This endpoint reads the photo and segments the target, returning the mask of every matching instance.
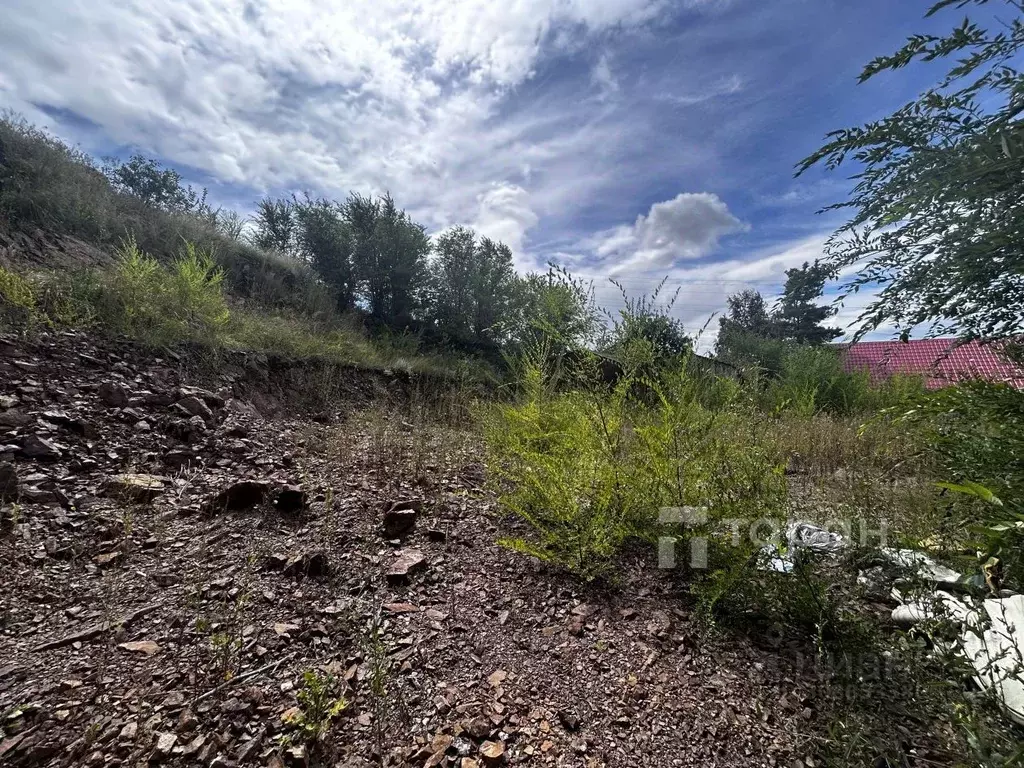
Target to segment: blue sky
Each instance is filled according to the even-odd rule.
[[[962,10],[923,19],[929,3],[916,0],[475,0],[130,0],[105,5],[74,0],[7,0],[0,35],[0,107],[10,107],[98,156],[142,151],[180,169],[191,181],[208,187],[215,203],[247,213],[258,197],[306,190],[333,197],[388,190],[431,231],[463,223],[510,244],[523,271],[553,259],[596,281],[600,301],[614,309],[618,293],[604,279],[614,275],[633,293],[648,290],[666,275],[682,290],[674,311],[693,329],[725,305],[725,296],[749,286],[776,293],[787,268],[815,258],[838,219],[814,214],[819,207],[844,198],[847,173],[812,172],[795,181],[793,164],[819,146],[826,131],[881,117],[939,79],[939,69],[918,66],[857,86],[856,77],[867,60],[894,51],[910,33],[945,32],[962,18]],[[852,321],[865,298],[841,311],[841,325]]]

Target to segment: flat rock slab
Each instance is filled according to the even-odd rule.
[[[58,447],[48,440],[37,435],[29,435],[22,440],[21,447],[22,453],[29,458],[49,461],[61,459],[62,453]]]
[[[105,484],[103,488],[103,494],[109,497],[127,501],[143,503],[152,501],[165,491],[169,482],[167,478],[149,474],[127,473],[112,476]]]
[[[386,577],[388,584],[398,585],[407,583],[413,573],[425,569],[427,560],[425,555],[418,550],[412,549],[398,551],[397,557],[387,572]]]
[[[383,525],[386,537],[392,539],[402,536],[412,530],[415,526],[418,514],[414,509],[399,509],[386,512],[383,519]]]

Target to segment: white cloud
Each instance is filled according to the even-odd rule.
[[[523,243],[526,232],[538,222],[538,218],[530,206],[529,193],[523,188],[517,185],[502,183],[494,186],[479,196],[479,209],[476,217],[471,226],[483,235],[507,244],[512,250],[519,265],[528,265],[523,255]]]
[[[629,106],[595,100],[584,106],[568,97],[573,86],[552,90],[540,87],[510,109],[528,81],[552,58],[574,55],[590,60],[593,43],[604,53],[592,75],[604,90],[615,88],[611,42],[662,22],[684,7],[709,12],[726,0],[518,0],[512,3],[487,0],[133,0],[85,5],[78,0],[7,0],[0,32],[0,107],[12,107],[89,149],[136,148],[179,166],[188,165],[207,173],[214,182],[240,188],[245,195],[305,190],[340,197],[353,189],[364,193],[389,191],[433,231],[457,222],[484,221],[494,232],[506,230],[520,252],[529,245],[522,237],[540,217],[565,222],[604,193],[666,172],[683,173],[708,160],[713,151],[678,141],[655,158],[638,158],[635,148],[656,141],[658,126],[639,117]],[[528,208],[490,200],[496,185],[529,194]],[[90,121],[95,130],[60,121],[68,113]]]
[[[703,103],[713,99],[738,93],[744,89],[744,80],[738,75],[734,74],[707,86],[700,91],[685,93],[677,93],[667,92],[656,94],[654,98],[681,106],[691,106]]]
[[[425,200],[429,187],[457,173],[468,188],[459,203],[467,213],[481,190],[521,168],[503,153],[475,174],[465,174],[475,156],[514,148],[493,144],[502,137],[486,125],[507,91],[529,79],[554,29],[572,30],[566,44],[582,45],[589,34],[651,22],[663,8],[660,0],[594,0],[583,3],[549,0],[497,3],[486,0],[267,0],[263,2],[191,0],[89,4],[66,0],[43,3],[10,0],[0,29],[0,103],[35,114],[33,104],[68,110],[97,124],[112,142],[140,147],[171,162],[202,168],[219,181],[262,189],[309,187],[325,191],[394,189],[413,207]]]
[[[602,98],[609,97],[618,91],[620,87],[617,79],[612,71],[609,57],[607,53],[603,53],[591,71],[591,81],[599,90]]]
[[[640,214],[633,225],[623,225],[601,233],[592,240],[593,251],[600,260],[609,264],[614,275],[668,268],[678,261],[706,256],[724,235],[743,230],[746,226],[728,210],[728,206],[716,195],[708,193],[680,193],[675,198],[652,205],[647,215]]]

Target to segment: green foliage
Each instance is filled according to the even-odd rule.
[[[656,402],[652,408],[636,402],[629,396],[636,380],[628,374],[612,388],[557,392],[540,359],[526,364],[522,400],[512,405],[495,405],[486,426],[488,454],[503,506],[530,525],[531,536],[504,542],[518,550],[561,565],[589,580],[608,573],[622,547],[632,539],[653,541],[659,534],[659,511],[665,507],[707,507],[710,527],[728,517],[778,517],[783,506],[784,488],[781,473],[744,420],[739,403],[729,398],[729,391],[709,393],[706,384],[687,374],[685,364],[652,385]],[[728,548],[718,568],[728,569],[746,563],[748,551]]]
[[[333,722],[348,706],[348,701],[334,692],[337,687],[335,678],[312,668],[303,672],[302,681],[297,693],[300,710],[287,719],[286,724],[299,730],[303,743],[312,744],[319,742],[326,736]]]
[[[348,312],[354,307],[356,292],[351,254],[354,246],[352,232],[344,218],[344,211],[341,206],[325,199],[312,199],[308,197],[304,201],[295,200],[292,205],[295,227],[295,240],[299,256],[312,266],[334,293],[339,311]]]
[[[787,278],[783,292],[774,310],[769,313],[763,297],[758,291],[746,290],[728,297],[729,312],[719,320],[720,326],[715,351],[720,359],[742,368],[766,374],[771,377],[782,374],[785,361],[796,345],[820,345],[841,335],[841,330],[823,326],[824,322],[836,313],[836,307],[816,305],[815,300],[821,296],[828,273],[828,268],[816,261],[813,265],[806,262],[799,268],[786,271]]]
[[[986,487],[1010,507],[1024,510],[1020,505],[1024,495],[1024,393],[1007,385],[976,380],[926,393],[912,402],[911,406],[896,413],[903,422],[925,429],[932,450],[940,463],[941,473],[948,481],[963,484],[967,482],[976,483]]]
[[[146,205],[168,212],[209,217],[214,215],[206,202],[207,191],[196,192],[191,186],[183,184],[180,174],[175,170],[163,167],[154,160],[135,153],[126,163],[111,159],[103,171],[116,191],[136,197]]]
[[[739,325],[731,323],[728,318],[720,318],[721,323],[715,349],[716,357],[744,371],[748,377],[765,377],[769,379],[781,375],[784,360],[794,345],[788,342],[745,329]]]
[[[433,328],[444,337],[463,347],[473,347],[482,351],[495,350],[509,338],[509,330],[505,324],[516,298],[517,278],[514,270],[511,249],[485,237],[478,241],[473,231],[463,227],[455,227],[441,234],[434,243],[427,284],[427,300],[428,316]]]
[[[261,249],[286,255],[292,250],[295,232],[295,209],[291,200],[264,198],[257,203],[257,209],[253,216],[253,231],[250,237],[252,244]]]
[[[129,238],[119,246],[117,266],[108,280],[100,286],[100,295],[96,297],[101,322],[123,333],[157,344],[165,344],[185,340],[196,340],[216,343],[221,337],[230,317],[223,290],[224,272],[214,264],[211,254],[199,251],[193,243],[185,243],[179,255],[168,269],[141,250],[133,239]]]
[[[362,298],[366,303],[371,320],[377,324],[397,328],[407,328],[419,306],[430,243],[423,227],[412,220],[404,210],[399,209],[390,195],[374,198],[352,194],[343,206],[344,216],[353,236],[352,268]]]
[[[0,113],[0,228],[31,232],[40,227],[50,236],[70,235],[102,249],[114,249],[125,237],[133,237],[140,248],[164,264],[176,258],[181,242],[190,242],[203,252],[212,253],[225,273],[225,288],[237,296],[272,308],[284,308],[314,314],[331,307],[330,297],[312,270],[302,263],[240,242],[241,220],[230,212],[212,211],[191,188],[183,187],[178,174],[144,158],[118,167],[124,183],[108,177],[89,156],[38,129],[13,113]]]
[[[214,225],[216,230],[224,237],[230,241],[236,243],[241,243],[246,221],[238,212],[230,210],[221,209],[215,212],[215,220]]]
[[[940,476],[947,478],[940,486],[953,493],[949,511],[960,524],[963,539],[970,542],[986,562],[991,557],[998,565],[998,577],[1019,589],[1024,583],[1024,428],[1024,393],[1007,385],[980,381],[973,381],[931,392],[920,398],[909,408],[896,411],[900,421],[923,431],[937,463]]]
[[[677,367],[680,360],[692,350],[692,339],[686,334],[681,322],[670,314],[678,296],[679,289],[666,301],[658,301],[666,282],[665,277],[650,296],[630,297],[622,285],[612,280],[623,296],[623,306],[617,316],[610,316],[611,327],[602,346],[604,351],[622,361],[628,366],[635,366],[648,375],[655,375],[659,369]]]
[[[507,356],[514,371],[522,360],[542,360],[536,356],[542,353],[544,369],[548,375],[563,370],[575,355],[589,346],[596,338],[601,327],[600,314],[595,305],[593,285],[556,266],[551,266],[546,274],[530,273],[518,279],[512,308],[502,325],[509,339]]]
[[[771,319],[774,326],[773,336],[797,343],[817,345],[830,341],[842,334],[841,329],[822,326],[826,320],[836,314],[837,308],[833,306],[821,306],[814,303],[822,294],[829,269],[817,262],[812,265],[806,262],[800,268],[786,270],[787,278],[782,295]]]
[[[35,313],[36,305],[36,296],[33,287],[26,279],[0,265],[0,305],[20,312],[31,317]]]
[[[715,354],[720,359],[756,375],[765,374],[771,377],[779,375],[782,369],[782,361],[792,345],[778,337],[778,321],[769,311],[760,292],[749,289],[727,297],[728,313],[719,319],[719,333],[716,340]]]
[[[830,133],[826,144],[799,164],[799,173],[821,163],[831,171],[850,161],[855,162],[857,183],[850,199],[831,208],[851,210],[851,219],[829,240],[827,262],[834,275],[856,266],[859,271],[846,290],[881,289],[860,318],[863,332],[890,322],[907,332],[917,325],[932,326],[937,335],[952,333],[965,338],[1013,337],[1024,331],[1024,256],[1019,246],[1024,236],[1024,139],[1020,119],[1024,77],[1017,67],[1024,44],[1024,10],[1017,0],[1005,0],[1005,17],[1000,14],[1001,29],[987,30],[966,18],[946,36],[915,35],[895,54],[878,58],[864,68],[861,82],[916,62],[956,58],[939,84],[883,119]],[[929,16],[949,7],[982,4],[987,0],[942,1],[932,7]]]
[[[777,341],[780,346],[772,352],[778,356],[773,363],[778,367],[774,376],[746,376],[745,386],[762,409],[769,411],[790,411],[808,418],[818,413],[825,412],[840,415],[872,415],[883,409],[915,401],[925,391],[922,377],[898,375],[877,384],[872,383],[866,371],[847,372],[843,368],[840,350],[834,347],[801,345]]]
[[[169,283],[170,299],[177,307],[189,334],[208,334],[216,338],[230,317],[224,294],[224,270],[216,265],[211,254],[199,251],[193,243],[185,242],[179,256],[172,264]]]

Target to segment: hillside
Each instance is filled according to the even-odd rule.
[[[303,745],[281,718],[296,707],[307,669],[331,676],[347,704],[331,734],[330,757],[347,765],[374,764],[378,749],[390,765],[471,765],[487,740],[503,749],[508,763],[612,765],[710,760],[719,765],[787,765],[802,752],[800,733],[818,717],[811,676],[792,658],[730,638],[708,639],[694,623],[673,579],[631,565],[618,593],[585,588],[494,543],[518,527],[498,512],[478,458],[477,436],[459,427],[460,415],[426,408],[400,386],[334,400],[332,410],[313,422],[288,408],[289,394],[264,389],[280,383],[256,362],[193,379],[183,361],[156,358],[136,347],[64,333],[24,342],[9,336],[0,340],[6,363],[2,371],[5,495],[19,497],[1,540],[4,581],[0,696],[9,734],[0,744],[5,765],[209,764],[213,765],[294,764]]]

